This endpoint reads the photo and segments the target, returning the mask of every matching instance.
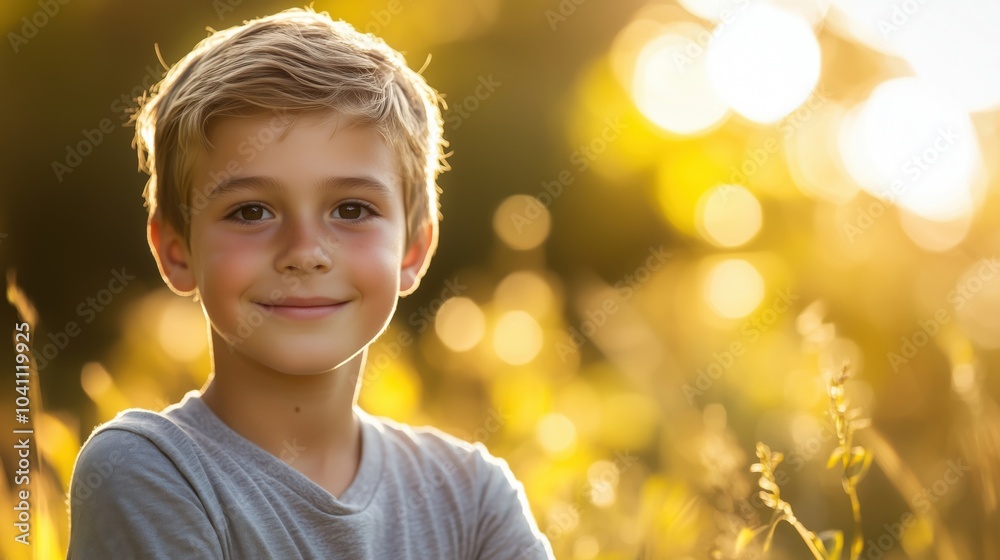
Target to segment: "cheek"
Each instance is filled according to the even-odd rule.
[[[205,243],[202,261],[201,278],[199,282],[208,294],[240,294],[247,288],[261,265],[261,260],[266,253],[259,247],[243,238],[222,235],[215,237]]]
[[[380,233],[372,235],[359,236],[346,244],[348,249],[343,256],[345,263],[349,263],[347,268],[358,284],[380,289],[393,290],[398,289],[399,267],[401,256],[399,247],[393,243],[393,238],[389,234]]]

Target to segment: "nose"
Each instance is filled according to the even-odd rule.
[[[331,253],[336,241],[330,237],[330,233],[324,228],[320,220],[312,220],[301,217],[289,217],[283,225],[279,241],[281,248],[275,258],[275,268],[280,272],[297,272],[302,273],[325,272],[331,269],[332,263]]]

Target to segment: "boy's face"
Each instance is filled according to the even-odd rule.
[[[236,354],[271,369],[288,374],[312,374],[338,367],[364,349],[385,329],[394,311],[398,296],[415,288],[427,254],[431,229],[405,248],[406,219],[396,157],[379,133],[369,126],[349,126],[348,118],[333,114],[301,114],[283,137],[285,125],[272,115],[221,120],[211,130],[212,151],[200,154],[194,168],[189,251],[174,231],[162,224],[150,223],[150,239],[165,279],[179,293],[198,292],[218,344],[222,338]]]

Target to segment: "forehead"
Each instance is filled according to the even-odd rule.
[[[195,189],[203,189],[205,196],[217,185],[231,179],[249,175],[273,177],[285,183],[312,183],[321,177],[370,177],[387,185],[395,192],[401,191],[397,156],[379,131],[372,125],[355,120],[336,112],[286,114],[268,112],[246,116],[221,118],[213,122],[206,132],[211,146],[206,150],[199,150],[195,157],[193,168]]]

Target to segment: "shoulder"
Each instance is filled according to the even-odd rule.
[[[94,429],[81,448],[72,473],[71,498],[86,499],[101,486],[125,484],[139,480],[134,476],[124,476],[122,474],[150,469],[161,471],[162,467],[173,464],[168,454],[172,445],[162,445],[176,437],[171,428],[172,423],[153,412],[135,409],[120,413],[112,420],[100,425]]]
[[[369,423],[374,426],[384,443],[386,451],[391,460],[402,455],[419,462],[432,462],[473,473],[481,474],[507,467],[506,462],[492,455],[481,442],[469,442],[447,433],[440,429],[432,426],[416,426],[396,421],[385,417],[368,415]]]
[[[81,448],[81,455],[86,457],[101,453],[108,454],[117,451],[135,452],[142,448],[148,449],[157,447],[167,451],[176,446],[182,446],[191,439],[185,428],[163,413],[137,408],[131,408],[118,413],[113,419],[95,427]]]
[[[81,498],[95,492],[100,487],[109,488],[146,484],[169,485],[190,477],[184,474],[198,455],[197,446],[184,427],[176,423],[164,414],[144,409],[133,408],[121,412],[113,419],[95,427],[79,451],[72,474],[71,489],[71,498]]]
[[[394,445],[403,447],[420,456],[431,457],[433,463],[451,468],[447,473],[428,468],[423,471],[436,486],[452,488],[459,483],[463,490],[454,503],[465,503],[472,509],[474,517],[474,540],[472,557],[511,560],[539,559],[550,560],[554,558],[551,545],[536,523],[526,496],[524,485],[516,478],[505,459],[495,456],[480,442],[470,443],[431,427],[415,427],[380,418],[386,438]]]
[[[460,493],[464,501],[481,511],[485,507],[496,504],[498,500],[510,503],[521,502],[520,497],[524,495],[523,485],[518,481],[505,459],[493,455],[482,442],[471,443],[431,426],[413,426],[382,417],[370,417],[384,441],[386,468],[404,477],[422,476],[435,488],[449,487]]]
[[[116,417],[95,427],[82,446],[78,459],[93,460],[103,457],[109,458],[113,455],[131,454],[141,450],[148,451],[156,446],[155,441],[177,436],[173,432],[176,427],[172,422],[158,413],[142,409],[129,409],[119,413]]]
[[[136,446],[155,447],[167,454],[190,454],[195,442],[203,430],[197,408],[193,402],[197,392],[192,390],[179,402],[169,405],[159,411],[141,408],[131,408],[118,412],[114,418],[95,427],[84,444],[81,452],[97,453],[101,451],[110,453],[117,446],[126,446],[130,449]]]
[[[73,469],[68,495],[70,526],[69,558],[107,558],[125,555],[129,557],[161,558],[166,556],[192,558],[221,557],[219,525],[210,513],[210,495],[204,492],[204,476],[190,450],[192,445],[178,426],[154,412],[129,410],[95,429],[82,447]]]

